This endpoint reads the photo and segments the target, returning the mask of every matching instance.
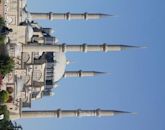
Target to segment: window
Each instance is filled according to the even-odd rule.
[[[46,80],[46,85],[53,85],[53,81],[51,80]]]
[[[33,73],[33,80],[36,81],[40,80],[42,76],[42,72],[39,70],[35,70]]]

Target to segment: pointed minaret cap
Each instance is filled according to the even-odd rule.
[[[93,71],[95,76],[104,75],[108,74],[109,73],[103,72]]]
[[[138,113],[124,111],[120,111],[112,110],[114,113],[114,115],[125,114],[136,114]]]
[[[147,48],[144,46],[137,46],[125,45],[120,45],[122,49],[123,50],[134,49],[143,48]]]
[[[111,17],[116,16],[111,14],[106,14],[100,13],[100,15],[99,13],[100,17]]]
[[[114,116],[124,114],[136,114],[134,113],[125,111],[111,110],[106,110],[98,109],[96,110],[97,116],[101,117],[106,116]]]

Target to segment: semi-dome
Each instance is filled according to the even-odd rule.
[[[55,60],[54,67],[54,73],[53,71],[54,76],[53,74],[54,80],[52,81],[56,82],[60,80],[63,76],[65,72],[66,64],[66,57],[64,53],[54,53],[54,62]]]
[[[31,41],[31,39],[33,35],[34,32],[33,29],[31,25],[27,25],[26,30],[26,39],[27,41]]]
[[[59,42],[59,41],[56,37],[55,39],[55,44],[58,44]]]
[[[55,88],[59,87],[59,85],[55,83],[53,86],[53,88]]]

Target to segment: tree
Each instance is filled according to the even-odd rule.
[[[5,22],[3,18],[1,16],[0,18],[0,27],[5,26]]]
[[[8,101],[9,97],[9,93],[7,91],[3,90],[1,91],[0,92],[0,103],[6,103]]]
[[[0,55],[0,73],[4,78],[5,76],[5,75],[9,73],[13,70],[14,66],[14,60],[7,56]]]
[[[3,130],[7,130],[5,126],[8,126],[9,116],[9,111],[7,110],[7,106],[6,105],[2,105],[1,107],[0,105],[0,115],[2,115],[3,113],[4,117],[1,121],[0,119],[0,130],[2,129]]]
[[[13,123],[10,119],[9,116],[9,112],[6,105],[1,105],[0,108],[0,115],[3,114],[4,115],[4,119],[2,120],[0,120],[0,130],[22,130],[22,128],[19,124],[18,126],[16,122]]]
[[[0,73],[0,89],[1,87],[1,86],[3,82],[3,77]]]
[[[4,44],[5,38],[5,36],[4,35],[0,35],[0,45],[3,44]]]
[[[9,112],[6,105],[1,105],[0,108],[0,114],[4,114],[4,119],[2,120],[9,120]]]
[[[4,27],[5,26],[5,22],[3,18],[1,16],[0,19],[0,28]],[[5,36],[0,35],[0,44],[4,44]]]
[[[10,121],[5,121],[4,123],[0,123],[0,130],[23,130],[22,126],[18,125],[16,125],[18,124],[14,122],[13,124],[13,122],[9,120]]]

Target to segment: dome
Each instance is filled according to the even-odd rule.
[[[55,40],[55,44],[59,43],[59,41],[56,37]]]
[[[32,17],[30,13],[25,10],[22,10],[22,15],[21,19],[22,17],[22,22],[28,21],[27,20],[31,22],[32,21]]]
[[[66,64],[66,58],[64,53],[54,53],[54,62],[55,60],[54,67],[54,74],[53,72],[54,76],[53,74],[54,80],[54,82],[56,82],[60,80],[63,76],[65,72]]]
[[[30,13],[28,11],[27,16],[27,20],[31,22],[32,21],[32,17]]]
[[[32,26],[31,25],[27,25],[26,32],[26,39],[27,41],[31,41],[31,39],[33,35],[34,32]]]

